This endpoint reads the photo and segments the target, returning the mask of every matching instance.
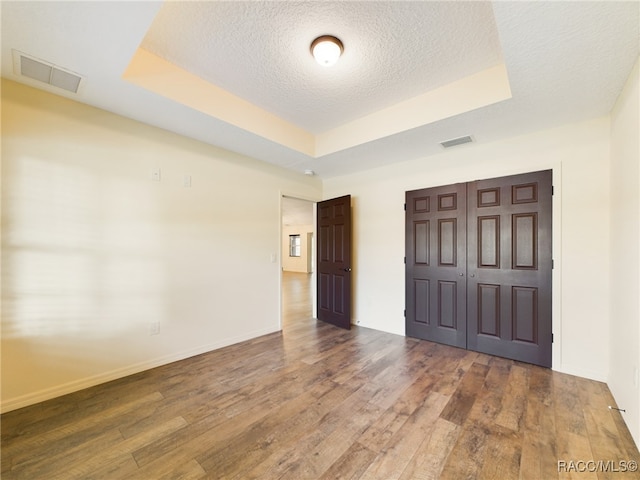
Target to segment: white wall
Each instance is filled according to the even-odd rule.
[[[241,156],[8,81],[2,82],[2,410],[6,411],[164,363],[277,330],[280,322],[280,200],[283,191],[303,197],[320,198],[321,181]],[[161,168],[161,182],[150,180],[153,168]],[[149,327],[159,321],[160,334],[150,336]],[[184,174],[192,176],[192,188],[183,188]]]
[[[639,385],[640,351],[640,124],[639,63],[637,62],[612,112],[611,131],[611,329],[611,352],[609,386],[620,408],[627,410],[623,415],[636,442],[640,447],[640,389]]]
[[[360,325],[404,335],[404,194],[408,190],[552,168],[554,173],[554,219],[553,328],[555,339],[553,350],[553,369],[601,380],[606,380],[609,369],[609,241],[608,227],[609,211],[609,119],[603,118],[493,143],[462,146],[431,157],[325,180],[323,194],[325,199],[347,194],[353,195],[354,279],[354,321]]]
[[[309,234],[313,233],[314,229],[313,225],[301,225],[297,226],[283,226],[282,237],[282,267],[284,271],[310,273],[311,244],[309,242]],[[301,253],[300,257],[289,257],[289,235],[296,235],[297,233],[301,238]]]

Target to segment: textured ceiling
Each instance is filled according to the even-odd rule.
[[[2,76],[302,173],[309,168],[326,178],[413,158],[424,158],[443,152],[438,142],[469,134],[480,144],[609,113],[640,51],[640,3],[611,1],[577,2],[254,2],[2,2],[1,22]],[[329,130],[340,133],[348,121],[362,127],[361,119],[375,118],[371,131],[385,127],[373,136],[315,155],[192,106],[153,92],[123,77],[140,47],[211,85],[254,105],[257,110],[307,131],[316,142]],[[458,101],[457,96],[440,94],[463,78],[497,64],[505,65],[511,95],[407,125],[394,109],[400,104],[429,115],[434,98],[449,107]],[[12,48],[85,76],[77,96],[16,76],[12,63]],[[316,65],[309,53],[310,40],[326,32],[340,37],[346,46],[344,56],[332,70]],[[430,103],[416,102],[431,94]],[[468,95],[476,89],[465,84]]]
[[[421,2],[288,2],[166,2],[154,20],[141,46],[151,52],[313,133],[319,133],[501,63],[502,56],[491,3]],[[344,54],[334,67],[326,68],[316,64],[309,52],[311,41],[324,34],[338,35],[344,45]]]

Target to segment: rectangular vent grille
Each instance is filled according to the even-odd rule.
[[[462,137],[457,138],[447,141],[441,142],[442,147],[445,148],[449,148],[460,145],[473,142],[473,140],[471,136],[464,136]]]
[[[82,79],[82,77],[74,73],[52,64],[35,58],[14,50],[13,52],[14,60],[14,72],[18,75],[24,76],[32,79],[73,93],[77,93]]]

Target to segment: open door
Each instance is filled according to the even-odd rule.
[[[349,330],[351,325],[351,198],[348,194],[347,196],[324,201],[317,203],[317,279],[318,319]]]

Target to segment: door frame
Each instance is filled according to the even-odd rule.
[[[561,161],[557,161],[546,167],[552,169],[552,255],[554,262],[552,270],[552,333],[553,337],[552,350],[552,364],[551,369],[562,371],[562,289],[562,167]]]
[[[312,217],[313,233],[314,239],[317,239],[317,203],[323,199],[316,197],[312,197],[302,194],[283,191],[279,191],[278,205],[279,211],[278,222],[279,220],[279,249],[276,255],[278,268],[278,330],[281,331],[283,324],[282,284],[283,278],[283,269],[282,248],[284,240],[284,230],[282,222],[283,212],[283,203],[282,201],[284,197],[311,202],[312,204]],[[313,248],[311,254],[311,261],[314,266],[311,281],[313,286],[316,286],[317,276],[317,269],[315,268],[316,262],[317,248]],[[311,288],[312,310],[312,316],[317,319],[317,293],[315,288]]]
[[[576,371],[569,371],[563,366],[562,355],[562,239],[562,160],[556,160],[548,163],[532,164],[524,165],[514,171],[501,171],[497,172],[489,171],[491,177],[486,178],[523,174],[543,170],[552,170],[552,258],[554,263],[551,274],[552,290],[551,294],[552,308],[552,328],[553,342],[551,346],[552,352],[552,360],[551,369],[567,373],[589,377]]]

